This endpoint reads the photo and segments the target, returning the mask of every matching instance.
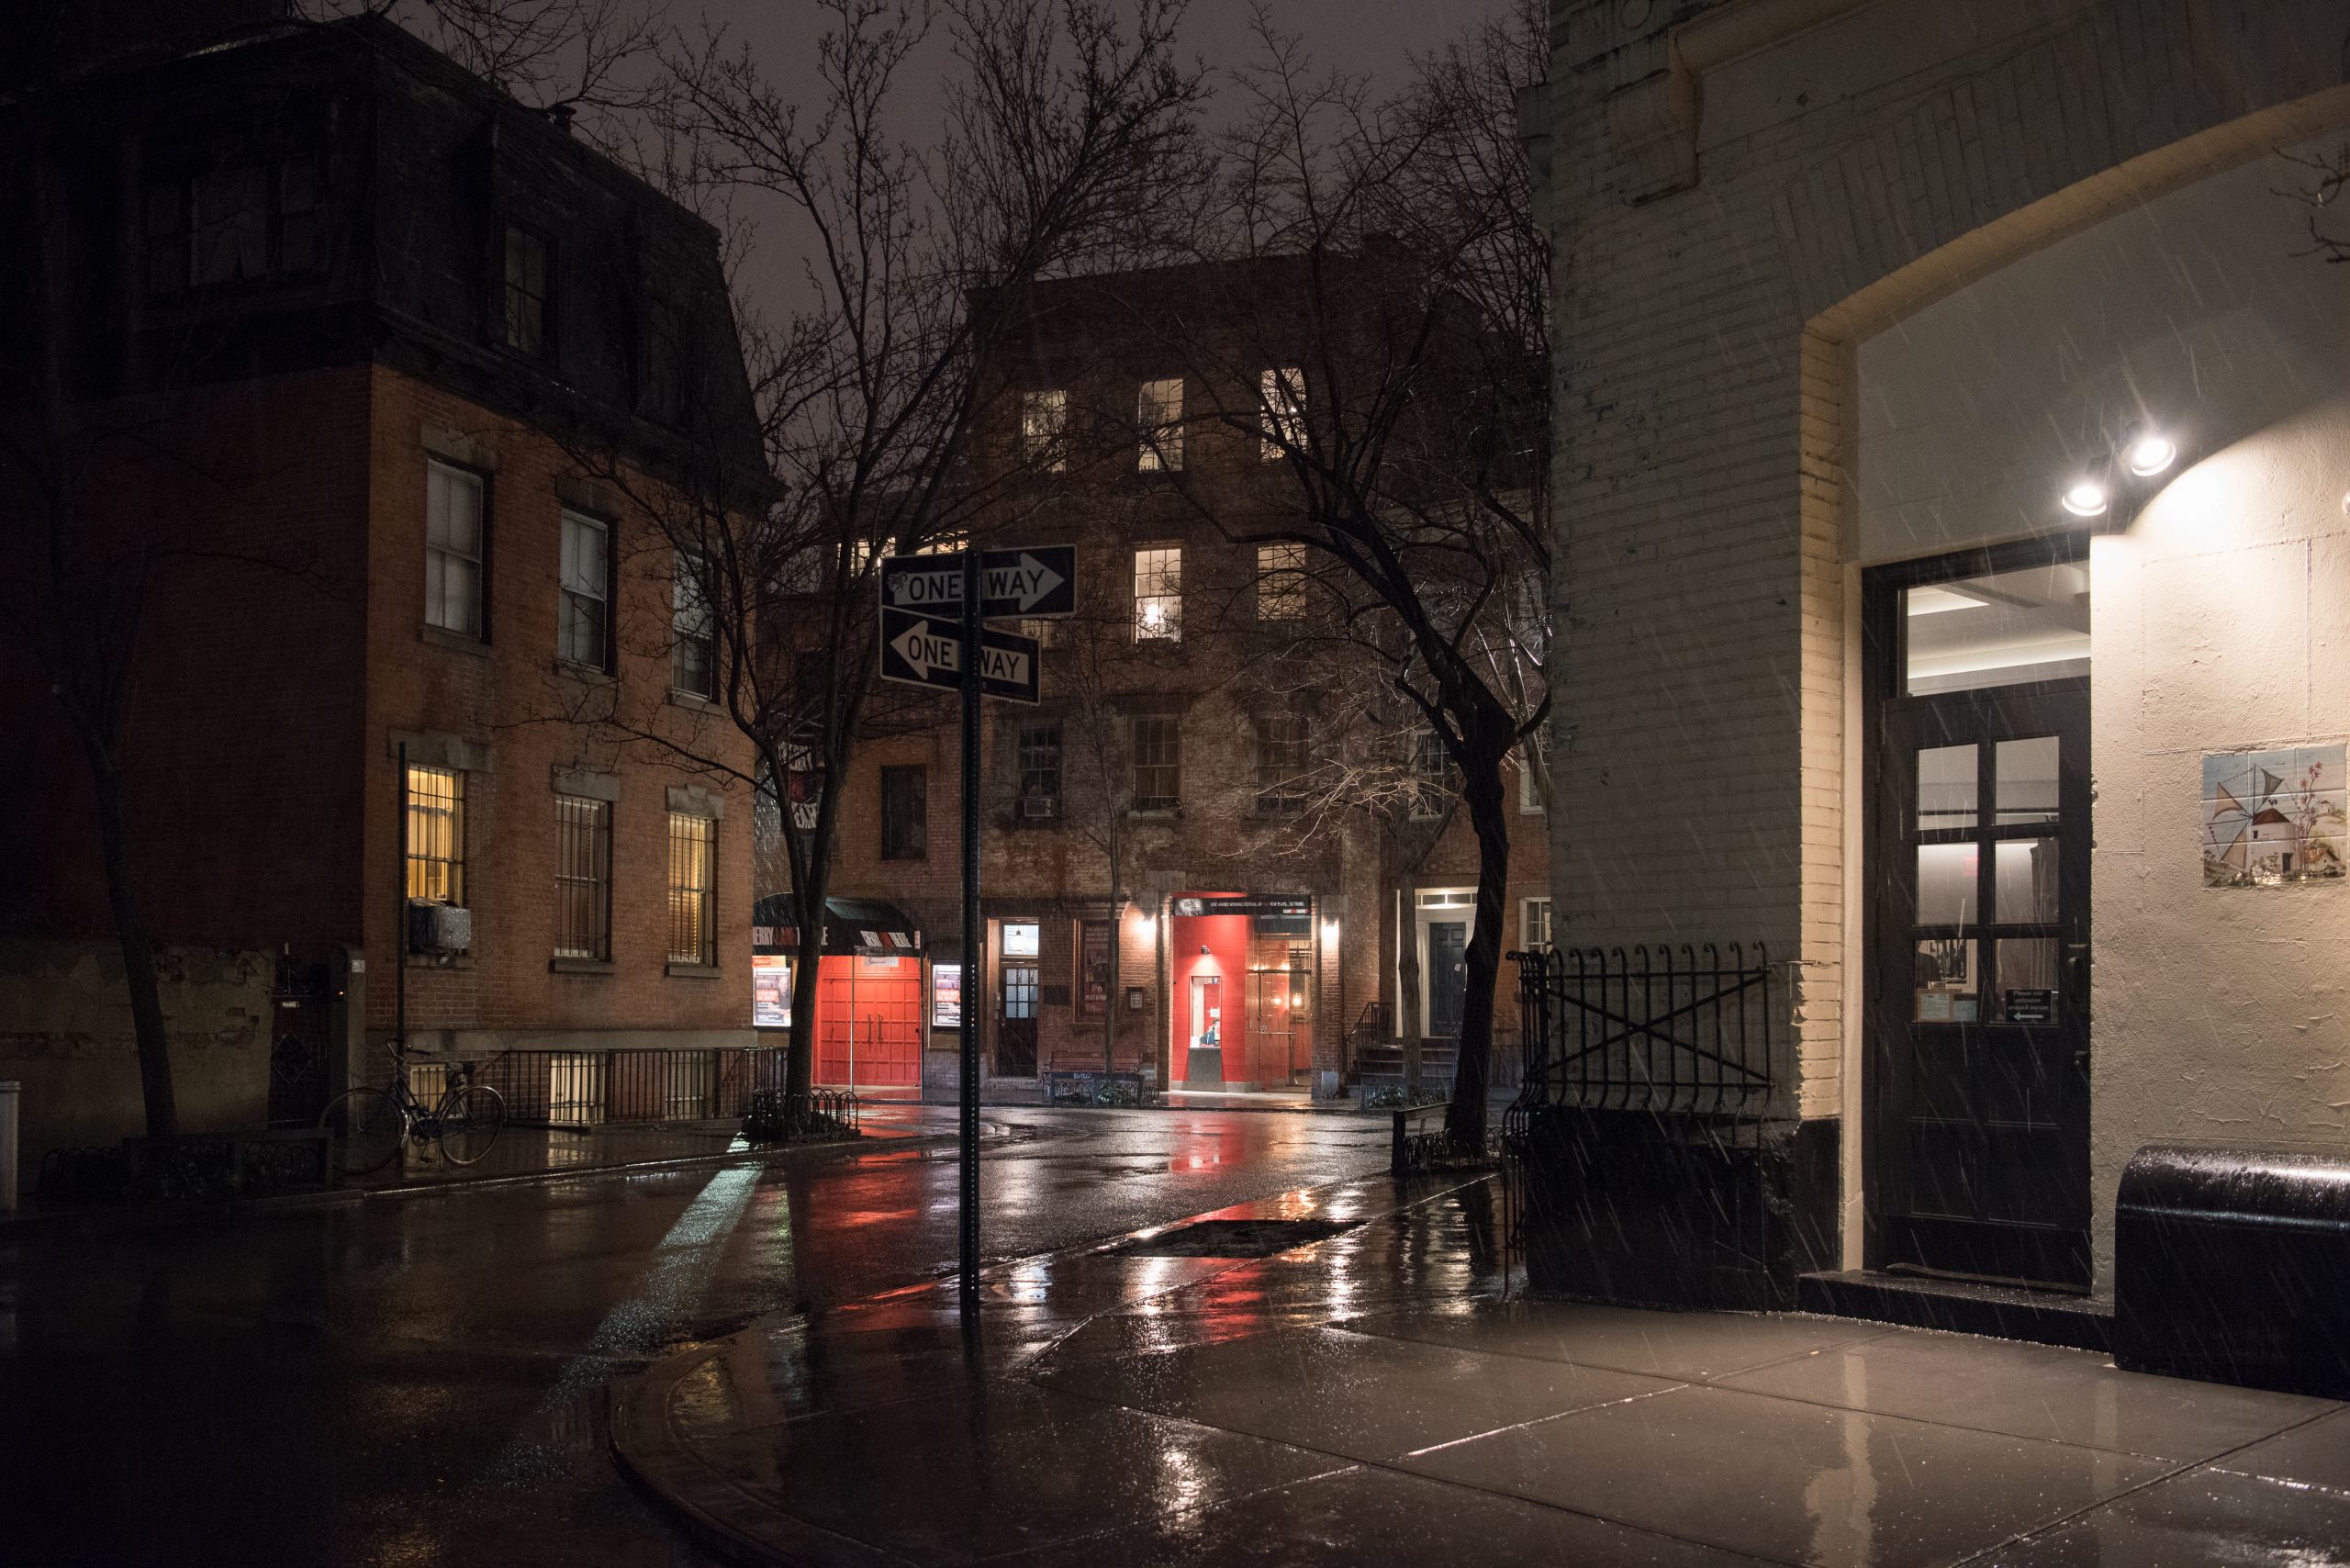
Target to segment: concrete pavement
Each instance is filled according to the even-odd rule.
[[[611,1442],[622,1465],[727,1555],[796,1564],[1355,1564],[1469,1560],[1494,1564],[2334,1564],[2350,1532],[2350,1411],[2333,1402],[2127,1373],[2086,1352],[1796,1315],[1671,1314],[1505,1299],[1494,1187],[1371,1178],[1225,1207],[1206,1234],[1181,1226],[989,1271],[980,1332],[966,1340],[948,1283],[899,1291],[839,1309],[773,1319],[674,1356],[614,1388]],[[1299,1240],[1298,1221],[1332,1233],[1262,1257],[1218,1256]]]

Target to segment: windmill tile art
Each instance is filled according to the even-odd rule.
[[[2205,756],[2202,767],[2202,865],[2206,887],[2262,887],[2339,878],[2350,868],[2350,812],[2345,811],[2344,745]]]

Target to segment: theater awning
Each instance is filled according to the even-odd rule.
[[[824,955],[916,954],[922,950],[922,931],[905,913],[885,901],[834,898],[826,900],[822,948]],[[799,941],[797,904],[793,895],[786,893],[763,898],[754,905],[754,950],[764,952],[788,952],[796,948]]]

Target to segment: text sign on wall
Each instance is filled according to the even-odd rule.
[[[961,1025],[961,966],[957,963],[933,963],[933,991],[932,1027],[936,1028],[960,1029]]]
[[[1171,902],[1172,914],[1179,917],[1224,916],[1278,916],[1301,919],[1311,913],[1311,899],[1306,895],[1246,895],[1177,897]]]
[[[961,628],[957,622],[883,606],[880,621],[880,677],[896,682],[948,689],[958,689],[961,657]],[[982,628],[979,669],[982,693],[1034,705],[1040,701],[1039,644],[1034,639]]]
[[[1075,553],[1073,545],[1051,545],[981,551],[981,618],[1063,618],[1075,614]],[[962,608],[965,555],[960,554],[884,557],[880,567],[881,603],[886,607],[956,615]]]

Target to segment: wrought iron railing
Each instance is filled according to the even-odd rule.
[[[560,1127],[736,1118],[746,1114],[755,1092],[783,1090],[788,1050],[775,1047],[734,1048],[624,1048],[589,1051],[510,1050],[476,1064],[476,1080],[494,1087],[506,1101],[509,1120]]]
[[[1772,1090],[1773,1006],[1770,959],[1763,945],[1710,943],[1560,949],[1509,954],[1518,966],[1524,1063],[1516,1109],[1548,1105],[1715,1115],[1759,1114]]]

